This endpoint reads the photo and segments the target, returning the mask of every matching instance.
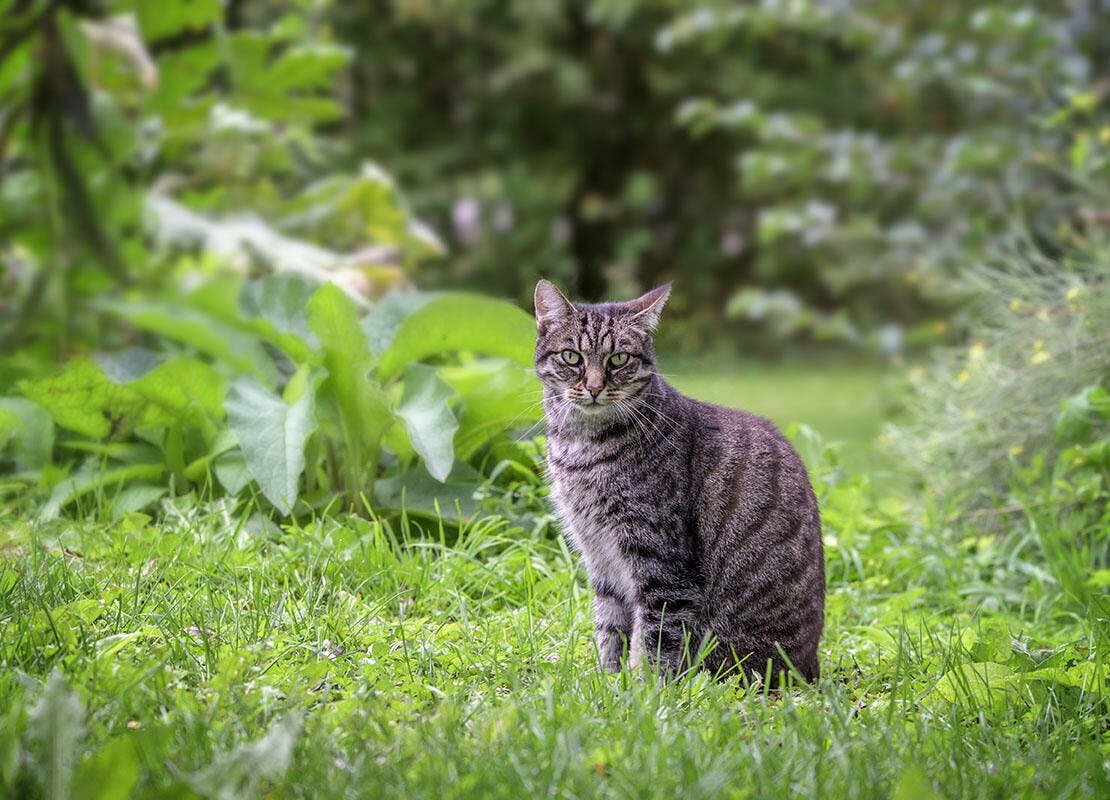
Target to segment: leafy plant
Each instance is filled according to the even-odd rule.
[[[1076,437],[1106,438],[1106,425],[1097,421],[1099,386],[1110,372],[1110,358],[1105,333],[1110,323],[1110,302],[1105,279],[1108,252],[1104,243],[1090,241],[1085,249],[1055,261],[1014,250],[1004,268],[981,268],[974,274],[982,287],[967,345],[938,352],[932,365],[911,370],[910,421],[887,432],[888,439],[915,473],[927,480],[936,497],[943,503],[977,510],[1006,501],[1015,467],[1038,457],[1051,464]]]
[[[309,506],[329,503],[336,493],[352,508],[364,503],[433,511],[438,492],[423,476],[454,489],[442,492],[445,514],[462,487],[471,492],[480,475],[465,463],[510,428],[531,424],[540,412],[529,370],[533,324],[529,316],[507,302],[462,293],[388,295],[363,315],[342,290],[330,283],[314,289],[298,279],[273,277],[250,282],[221,278],[170,302],[113,302],[104,309],[149,334],[156,349],[136,346],[116,353],[76,359],[58,374],[22,383],[23,400],[5,402],[30,417],[30,400],[49,413],[57,427],[79,436],[59,442],[62,449],[78,457],[75,471],[56,485],[43,513],[48,518],[88,494],[110,494],[117,514],[143,507],[166,493],[200,489],[237,494],[252,485],[284,516],[294,513],[303,494]],[[21,427],[18,452],[41,458],[45,433]],[[375,494],[375,481],[388,472],[386,493]]]

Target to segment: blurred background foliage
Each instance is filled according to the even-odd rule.
[[[1058,223],[1073,220],[1078,208],[1060,195],[1060,155],[1081,179],[1090,179],[1110,144],[1092,123],[1104,108],[1109,50],[1105,7],[1092,3],[836,2],[691,3],[656,0],[411,2],[336,5],[336,32],[357,54],[351,69],[350,151],[382,157],[411,189],[414,204],[449,240],[455,257],[427,265],[434,279],[485,287],[526,300],[537,266],[587,299],[626,294],[667,279],[678,279],[674,305],[697,341],[715,338],[723,322],[748,345],[771,349],[798,338],[874,347],[887,352],[938,339],[969,290],[963,273],[990,252],[995,237],[1019,215],[1034,231],[1039,246],[1054,249]]]
[[[1017,218],[1036,248],[1057,257],[1070,230],[1107,224],[1081,188],[1101,192],[1110,132],[1104,125],[1110,48],[1106,10],[1098,0],[1035,3],[918,3],[779,0],[745,4],[659,0],[399,0],[356,4],[309,0],[64,0],[4,0],[0,77],[0,232],[3,236],[5,351],[36,341],[38,354],[59,358],[79,341],[97,345],[106,331],[86,300],[124,289],[156,290],[191,268],[294,271],[318,280],[331,271],[354,292],[369,296],[407,283],[474,288],[526,302],[537,273],[547,274],[586,299],[625,295],[664,280],[678,280],[669,333],[718,342],[723,328],[745,349],[776,350],[785,342],[815,340],[892,352],[938,340],[963,324],[958,312],[974,289],[965,279],[968,269],[991,258]]]
[[[584,299],[626,296],[668,279],[676,282],[662,339],[686,352],[776,355],[803,346],[900,357],[940,343],[951,347],[917,385],[912,425],[890,438],[926,468],[1012,462],[1012,448],[1050,447],[1061,401],[1087,395],[1106,375],[1105,304],[1110,156],[1110,12],[1104,0],[993,3],[784,0],[738,3],[655,0],[404,0],[344,4],[326,0],[0,0],[0,384],[6,399],[8,459],[25,472],[48,461],[44,407],[55,424],[96,441],[62,442],[72,450],[134,467],[122,479],[193,485],[217,479],[234,495],[253,456],[235,450],[234,419],[269,419],[286,436],[291,415],[303,417],[296,438],[308,453],[269,477],[268,500],[288,512],[300,481],[324,504],[335,491],[354,507],[362,490],[421,465],[442,481],[460,463],[490,475],[506,457],[499,434],[538,417],[524,348],[493,342],[492,330],[524,332],[518,310],[454,293],[434,304],[426,290],[466,290],[509,297],[527,310],[536,276],[547,275]],[[163,417],[135,416],[137,398],[179,370],[212,376],[212,398],[159,394]],[[999,420],[1007,388],[1026,382],[1022,403],[1036,403],[1036,430],[951,420]],[[419,325],[456,334],[439,344],[394,339],[416,312]],[[43,480],[64,504],[81,491],[70,465]],[[969,379],[990,351],[1012,380]],[[208,415],[190,419],[177,413],[186,399]],[[410,372],[395,353],[436,370]],[[92,420],[66,411],[91,402]],[[386,426],[365,433],[365,419],[382,417]]]

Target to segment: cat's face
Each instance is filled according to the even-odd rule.
[[[633,301],[595,305],[573,304],[550,282],[541,279],[536,288],[535,301],[538,332],[535,355],[536,373],[559,409],[590,416],[606,417],[636,403],[636,397],[655,373],[653,332],[670,289],[669,283]]]

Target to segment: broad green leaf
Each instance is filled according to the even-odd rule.
[[[46,410],[37,404],[23,398],[0,398],[0,449],[4,448],[5,444],[10,444],[17,467],[24,469],[40,469],[49,463],[54,443],[54,426],[49,414]]]
[[[167,494],[170,489],[165,485],[138,484],[126,486],[112,498],[111,507],[111,518],[116,522],[129,514],[149,507]]]
[[[296,45],[284,51],[265,72],[265,79],[267,87],[272,90],[303,92],[311,89],[331,91],[335,85],[336,74],[349,63],[351,56],[350,50],[339,46],[318,41],[312,43]]]
[[[57,800],[65,800],[70,797],[71,777],[77,762],[78,749],[85,735],[85,709],[80,699],[56,668],[50,675],[39,699],[28,711],[28,736],[37,747],[37,759],[33,766],[45,791],[45,796]]]
[[[1005,662],[1011,657],[1012,651],[1011,643],[1012,639],[1008,624],[1004,620],[996,618],[981,619],[976,627],[967,629],[961,633],[961,640],[970,653],[973,660],[977,662],[994,662],[1001,663]]]
[[[257,280],[247,281],[235,273],[225,273],[208,280],[181,299],[183,305],[210,317],[248,336],[277,347],[297,363],[310,361],[314,339],[306,323],[306,302],[316,288],[296,276],[270,275]]]
[[[122,350],[112,352],[95,354],[93,358],[104,374],[113,384],[126,384],[138,380],[149,373],[166,360],[165,355],[149,349],[140,347],[129,347]]]
[[[376,468],[377,449],[383,432],[393,419],[386,399],[379,386],[370,376],[372,358],[366,336],[360,327],[356,308],[338,287],[329,283],[316,291],[309,303],[309,324],[321,343],[326,376],[320,390],[337,406],[344,439],[350,451],[349,457],[365,461],[372,459]]]
[[[247,468],[265,496],[282,514],[289,514],[297,500],[299,479],[305,467],[304,450],[307,438],[316,428],[313,393],[307,392],[291,406],[269,392],[252,378],[245,376],[230,385],[225,403],[230,428],[238,440]]]
[[[962,664],[942,676],[934,688],[934,693],[950,703],[968,707],[973,710],[1001,708],[1016,692],[1011,680],[1015,670],[1002,664],[991,662]]]
[[[1087,398],[1091,408],[1100,419],[1110,419],[1110,392],[1103,386],[1095,386],[1088,389]]]
[[[1015,681],[1026,682],[1049,682],[1068,687],[1075,688],[1102,696],[1110,696],[1110,666],[1104,665],[1100,669],[1098,664],[1088,661],[1084,661],[1071,667],[1048,667],[1019,674],[1013,677]]]
[[[449,293],[437,297],[416,310],[402,322],[388,348],[382,353],[377,373],[384,383],[399,374],[406,364],[435,355],[463,351],[506,357],[526,365],[532,365],[534,350],[535,324],[531,316],[509,302],[470,293]]]
[[[203,797],[219,800],[239,800],[239,798],[256,796],[263,782],[281,779],[288,768],[296,742],[300,735],[301,725],[299,718],[291,717],[274,724],[262,739],[242,745],[186,778],[190,787]]]
[[[396,411],[397,416],[403,421],[413,447],[422,459],[429,473],[441,482],[447,479],[454,461],[454,436],[459,424],[449,405],[454,393],[450,386],[441,379],[434,368],[414,363],[405,369],[403,394]]]
[[[346,52],[334,46],[296,47],[289,52],[295,54],[286,63],[283,55],[273,58],[274,42],[271,37],[254,30],[243,29],[222,38],[224,50],[236,89],[236,101],[249,111],[270,123],[292,120],[298,123],[326,121],[342,117],[344,108],[330,97],[334,80],[327,82],[326,91],[313,92],[327,75],[341,68],[347,59]],[[306,78],[302,83],[297,80],[297,72],[305,70]]]
[[[86,461],[77,472],[57,484],[46,503],[39,512],[40,519],[47,520],[56,518],[64,507],[81,497],[95,492],[102,491],[109,495],[118,491],[120,487],[135,481],[152,483],[162,482],[165,478],[165,468],[160,458],[156,463],[145,463],[129,464],[105,469],[98,463],[92,460]],[[153,457],[157,457],[157,453],[153,453]]]
[[[110,740],[95,753],[84,760],[74,774],[72,800],[128,800],[138,780],[140,773],[140,761],[133,737],[125,734]]]
[[[307,360],[312,349],[318,345],[316,338],[309,326],[307,307],[316,287],[296,276],[273,275],[244,284],[239,299],[239,308],[259,334],[283,349],[291,357],[302,362]]]
[[[190,136],[193,132],[188,125],[174,126],[174,122],[184,122],[190,119],[190,113],[204,113],[205,106],[199,103],[185,103],[192,93],[202,88],[208,80],[210,74],[220,63],[220,52],[216,41],[203,41],[194,43],[187,47],[164,51],[158,55],[157,64],[159,71],[158,85],[143,98],[145,108],[149,115],[162,117],[167,124],[166,134],[170,141],[178,137]],[[141,0],[152,8],[164,5],[163,0]]]
[[[460,395],[462,402],[458,432],[454,438],[457,458],[467,459],[481,446],[497,435],[511,428],[532,426],[543,414],[540,398],[540,386],[533,372],[513,362],[501,360],[477,360],[461,366],[441,368],[440,374]]]
[[[160,364],[136,380],[121,385],[111,381],[92,359],[81,358],[72,362],[59,374],[22,385],[24,395],[47,410],[59,426],[101,440],[115,431],[142,426],[175,425],[183,422],[196,426],[222,416],[221,399],[224,381],[210,366],[195,359],[175,358]]]
[[[250,483],[251,475],[241,451],[237,450],[220,455],[214,462],[213,467],[217,479],[222,487],[231,495],[237,495]]]
[[[363,318],[360,323],[372,352],[379,355],[388,348],[403,321],[414,312],[438,296],[433,293],[413,291],[401,291],[388,294],[378,300]]]
[[[136,415],[141,412],[141,398],[130,388],[110,382],[95,362],[88,358],[79,358],[71,363],[59,374],[23,384],[22,389],[25,396],[43,406],[59,426],[96,439],[105,439],[121,419]]]
[[[375,484],[374,494],[380,508],[401,511],[431,519],[439,518],[455,523],[470,519],[478,512],[479,506],[475,494],[484,477],[479,472],[463,462],[456,462],[447,480],[442,482],[435,478],[421,465],[392,477],[378,480]]]
[[[98,307],[117,315],[139,328],[189,346],[244,373],[251,374],[268,385],[275,385],[278,374],[272,360],[255,337],[194,308],[171,305],[167,303],[142,302],[102,301]]]
[[[138,380],[128,385],[138,393],[145,405],[145,409],[138,419],[137,425],[174,425],[183,422],[199,428],[206,420],[219,420],[223,418],[222,398],[225,391],[225,379],[205,362],[190,358],[174,358],[160,365]]]

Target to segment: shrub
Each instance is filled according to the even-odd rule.
[[[954,503],[968,511],[997,505],[1008,498],[1016,467],[1037,463],[1051,467],[1066,448],[1103,440],[1107,434],[1105,386],[1110,375],[1110,294],[1106,280],[1110,272],[1110,248],[1085,241],[1083,250],[1057,261],[1026,250],[1015,253],[1005,268],[979,268],[971,274],[981,296],[973,310],[967,345],[939,352],[931,366],[911,369],[909,410],[912,421],[888,432],[888,440],[942,503]]]
[[[522,310],[504,301],[462,293],[399,293],[385,296],[361,316],[356,303],[332,282],[316,288],[298,279],[274,276],[252,281],[225,275],[173,299],[102,303],[101,308],[147,333],[140,346],[72,360],[61,372],[19,384],[24,398],[0,399],[0,463],[7,456],[27,477],[53,487],[42,515],[49,518],[87,495],[106,498],[114,515],[146,507],[168,494],[197,490],[235,496],[255,489],[283,516],[340,502],[350,508],[400,509],[452,519],[476,509],[474,493],[483,476],[466,462],[477,459],[506,429],[534,422],[540,411],[531,370],[533,322]],[[50,457],[52,429],[42,410],[68,435],[59,444],[59,465],[34,473]]]

